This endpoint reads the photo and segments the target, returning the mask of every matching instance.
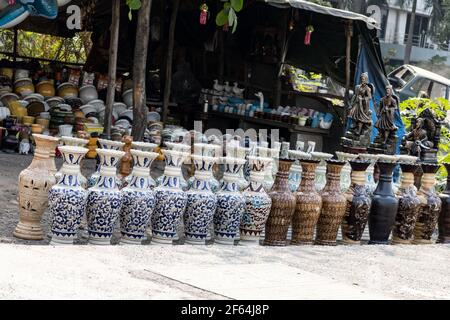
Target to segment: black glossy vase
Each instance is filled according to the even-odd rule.
[[[377,166],[380,172],[379,181],[376,189],[373,194],[372,204],[369,216],[369,229],[370,239],[369,244],[388,244],[390,234],[394,226],[398,207],[398,200],[395,196],[392,187],[392,176],[396,163],[380,161],[378,161]]]
[[[439,218],[438,224],[439,234],[438,239],[438,243],[442,243],[449,244],[450,242],[450,163],[443,163],[446,169],[448,174],[447,179],[447,184],[446,189],[440,196],[442,202],[442,206]]]

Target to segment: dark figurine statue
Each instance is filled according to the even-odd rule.
[[[426,162],[433,163],[437,162],[437,153],[439,145],[441,127],[441,123],[436,117],[431,109],[426,108],[415,118],[411,122],[410,132],[404,136],[402,143],[402,152],[410,155],[419,157],[421,161]]]
[[[386,86],[386,95],[381,99],[380,104],[377,115],[378,119],[375,126],[379,131],[379,135],[383,144],[385,144],[393,141],[395,136],[398,129],[394,122],[395,116],[395,112],[398,107],[398,98],[393,95],[393,91],[392,86]]]

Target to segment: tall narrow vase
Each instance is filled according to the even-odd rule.
[[[358,154],[354,154],[337,151],[338,152],[335,152],[339,160],[347,162],[343,168],[342,167],[341,178],[341,188],[342,192],[345,192],[350,187],[351,183],[351,167],[348,161],[356,159],[358,156]]]
[[[445,168],[448,174],[447,177],[447,182],[446,189],[441,195],[442,206],[438,222],[439,234],[438,238],[438,242],[447,244],[450,243],[450,163],[444,163]]]
[[[188,244],[199,245],[205,245],[207,236],[208,229],[212,222],[217,205],[217,196],[213,193],[211,184],[212,176],[212,168],[219,158],[197,155],[192,155],[192,159],[194,163],[195,169],[194,179],[190,190],[186,192],[187,196],[187,203],[184,215],[184,224],[186,240],[184,241]]]
[[[392,177],[393,171],[396,165],[396,162],[377,161],[377,167],[379,168],[380,174],[378,185],[373,194],[371,210],[369,216],[369,229],[370,239],[369,244],[388,244],[390,234],[395,224],[395,219],[398,209],[398,199],[396,198],[392,189]]]
[[[269,158],[250,156],[249,155],[248,160],[251,172],[249,178],[250,184],[243,192],[246,202],[245,209],[240,226],[240,244],[245,245],[258,245],[261,233],[264,227],[270,212],[272,202],[271,199],[264,189],[263,185],[266,166],[273,160]]]
[[[110,149],[96,149],[97,153],[100,157],[100,162],[101,166],[99,179],[94,186],[89,189],[86,212],[88,219],[89,244],[106,245],[110,244],[111,239],[117,219],[119,217],[122,204],[122,195],[116,183],[117,179],[117,165],[125,153],[124,152]]]
[[[353,160],[349,162],[351,169],[351,185],[344,195],[347,200],[346,213],[343,220],[342,227],[342,232],[343,242],[347,244],[361,244],[361,239],[368,220],[371,204],[371,198],[365,184],[366,180],[366,171],[371,163],[369,161],[359,160]]]
[[[63,146],[58,148],[62,154],[64,161],[61,171],[61,176],[57,184],[52,187],[49,193],[49,209],[52,219],[51,227],[52,239],[50,244],[72,244],[77,237],[77,233],[81,223],[81,220],[85,212],[88,193],[81,184],[79,173],[80,171],[79,166],[88,149],[82,147],[72,146]]]
[[[418,168],[418,164],[412,163],[400,163],[402,173],[401,184],[398,190],[397,195],[399,202],[398,210],[395,221],[395,225],[393,231],[393,244],[410,244],[413,238],[413,233],[420,208],[421,203],[417,195],[417,190],[414,184],[414,174]]]
[[[302,179],[296,194],[296,207],[292,222],[292,236],[291,245],[304,245],[313,244],[314,232],[316,226],[322,209],[322,198],[315,188],[315,172],[321,160],[315,160],[301,159],[300,163],[302,167]]]
[[[440,166],[437,164],[424,164],[421,165],[423,173],[421,182],[421,186],[417,194],[421,202],[420,210],[419,213],[414,230],[414,235],[413,244],[432,244],[433,242],[432,237],[437,225],[439,215],[442,203],[435,190],[435,186],[436,180],[435,175]]]
[[[98,144],[100,145],[101,149],[112,150],[120,151],[123,149],[124,143],[122,142],[103,139],[98,139]],[[102,162],[101,163],[101,158],[98,154],[97,157],[97,163],[96,170],[91,176],[88,180],[88,187],[92,187],[96,184],[100,177],[100,173]],[[116,184],[120,181],[117,179]]]
[[[359,157],[362,160],[370,161],[370,165],[366,171],[366,187],[369,193],[372,194],[375,190],[377,186],[377,183],[375,182],[374,173],[376,161],[378,160],[379,156],[380,155],[374,154],[360,154]]]
[[[239,231],[240,222],[245,209],[245,199],[239,190],[239,172],[246,160],[232,157],[222,157],[221,161],[224,165],[225,172],[224,172],[222,184],[220,191],[217,192],[217,206],[214,218],[214,225],[215,243],[226,245],[233,245],[237,234]]]
[[[287,233],[292,220],[293,215],[295,211],[296,199],[295,195],[290,191],[288,178],[290,169],[294,161],[286,159],[278,159],[278,172],[276,176],[274,185],[269,194],[272,200],[271,210],[265,226],[265,234],[264,245],[275,246],[286,246],[287,244],[286,237],[287,239]]]
[[[62,138],[61,136],[61,141],[64,146],[68,146],[85,147],[88,143],[90,141],[83,139],[63,136]],[[85,188],[87,187],[87,181],[86,177],[83,176],[81,172],[81,168],[83,161],[82,159],[80,163],[78,166],[79,173],[78,171],[79,182],[80,182],[82,187]],[[55,174],[56,181],[58,182],[59,180],[62,176],[62,172],[60,171]]]
[[[311,152],[312,158],[312,159],[316,160],[320,160],[320,162],[316,170],[316,175],[315,180],[316,190],[319,192],[323,190],[327,182],[327,178],[326,175],[327,171],[327,167],[326,160],[332,159],[333,155],[331,154],[319,152]]]
[[[155,193],[156,205],[151,219],[152,223],[152,242],[162,244],[172,244],[177,234],[177,230],[181,222],[182,216],[185,210],[187,202],[187,194],[182,190],[181,183],[181,176],[182,178],[181,166],[189,154],[180,151],[172,150],[162,150],[165,157],[166,165],[162,180],[159,186],[155,188]]]
[[[127,186],[121,190],[122,196],[122,204],[120,216],[120,227],[122,237],[119,243],[126,244],[141,244],[145,234],[146,229],[151,217],[155,203],[155,198],[154,193],[149,184],[149,167],[158,154],[153,152],[147,152],[131,149],[130,153],[133,159],[134,166]]]
[[[331,160],[327,160],[327,173],[326,175],[327,181],[325,186],[321,193],[322,201],[322,210],[317,225],[316,244],[321,245],[336,245],[336,240],[338,231],[346,212],[346,206],[347,202],[346,198],[341,191],[341,172],[343,167],[346,163],[345,161]]]
[[[34,157],[29,167],[22,171],[19,175],[18,184],[19,190],[18,194],[19,212],[19,222],[14,231],[14,236],[21,239],[30,240],[43,240],[43,232],[41,222],[42,216],[48,204],[48,193],[50,189],[56,182],[52,169],[52,164],[53,160],[50,156],[50,153],[59,139],[45,135],[33,134],[34,139],[36,143],[36,148],[34,153]]]

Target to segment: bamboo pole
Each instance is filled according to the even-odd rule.
[[[181,0],[174,0],[173,5],[170,24],[169,29],[169,36],[167,57],[166,64],[166,75],[164,91],[163,112],[163,123],[167,120],[168,109],[170,98],[172,75],[173,54],[174,40],[176,23],[180,1]]]
[[[118,50],[119,30],[120,20],[120,6],[121,0],[113,0],[112,7],[112,17],[110,31],[110,39],[109,58],[108,77],[108,81],[107,96],[105,110],[104,128],[103,137],[109,139],[111,135],[112,111],[112,107],[114,102],[115,95],[116,77],[117,62]]]
[[[152,2],[152,0],[142,0],[142,5],[139,11],[136,34],[136,41],[134,54],[133,77],[133,93],[134,101],[132,134],[134,141],[141,141],[143,140],[147,122],[147,114],[148,112],[146,102],[146,81],[147,61],[150,27],[150,17]]]
[[[347,121],[348,110],[349,96],[351,76],[351,39],[353,35],[353,30],[352,21],[348,19],[346,27],[346,51],[345,68],[346,68],[345,72],[346,82],[345,92],[344,125],[344,132],[346,131]]]

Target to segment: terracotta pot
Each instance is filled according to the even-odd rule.
[[[341,190],[340,182],[342,169],[346,163],[345,161],[331,160],[327,160],[327,170],[326,175],[327,181],[325,186],[321,193],[322,201],[322,208],[317,225],[317,231],[315,244],[322,245],[336,245],[336,240],[339,227],[341,224],[346,212],[347,201]]]
[[[402,182],[397,194],[399,201],[398,211],[396,216],[394,229],[393,230],[393,244],[410,244],[413,238],[413,232],[418,215],[421,203],[417,195],[417,190],[414,184],[414,174],[417,170],[419,165],[412,163],[401,163],[402,177]]]
[[[435,186],[436,180],[435,175],[440,166],[437,164],[427,164],[423,163],[421,166],[423,173],[421,184],[421,186],[417,194],[421,204],[418,217],[414,229],[414,237],[413,244],[433,244],[432,236],[436,228],[442,204],[441,200],[435,192]]]
[[[269,194],[272,200],[271,210],[265,226],[265,236],[264,245],[275,246],[287,246],[287,241],[286,241],[288,229],[290,225],[295,211],[296,199],[295,195],[290,191],[288,178],[290,169],[294,161],[285,159],[279,159],[279,166],[273,187]]]
[[[55,95],[55,89],[52,81],[48,80],[47,80],[39,82],[36,86],[36,90],[37,92],[38,93],[45,97],[54,97]]]
[[[52,169],[52,160],[50,157],[50,153],[58,139],[53,137],[36,134],[33,137],[36,143],[36,147],[33,160],[29,167],[19,174],[19,193],[18,197],[19,207],[19,222],[14,232],[14,236],[21,239],[30,240],[41,240],[44,238],[41,223],[41,219],[48,203],[48,193],[51,187],[56,183],[55,178],[51,171]]]
[[[31,94],[35,92],[35,89],[31,79],[27,78],[19,78],[21,79],[17,79],[14,83],[14,92],[19,95],[24,96]]]
[[[440,196],[442,203],[441,213],[440,214],[438,224],[439,232],[438,243],[450,243],[450,163],[443,163],[448,173],[446,189]]]
[[[371,198],[366,186],[366,171],[371,164],[371,161],[355,160],[350,161],[351,173],[351,181],[350,188],[346,191],[345,196],[347,200],[346,213],[342,225],[342,234],[344,243],[349,244],[361,244],[361,239],[368,220],[371,204]]]
[[[315,188],[315,172],[321,160],[308,160],[304,159],[300,161],[302,169],[302,178],[297,192],[296,193],[296,207],[292,222],[292,236],[291,245],[300,245],[313,244],[314,231],[320,215],[322,207],[322,198]]]
[[[378,185],[373,194],[371,210],[369,216],[369,227],[370,239],[369,244],[388,244],[390,234],[395,224],[395,219],[398,209],[398,199],[396,198],[392,189],[392,174],[396,164],[395,162],[377,161],[376,165],[380,172]]]

